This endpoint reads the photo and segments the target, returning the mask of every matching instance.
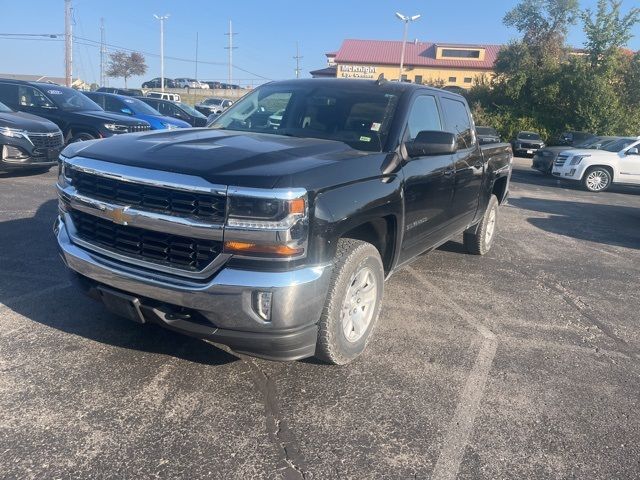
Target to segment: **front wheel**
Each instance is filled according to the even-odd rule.
[[[499,203],[495,195],[491,195],[491,197],[482,219],[477,225],[471,227],[464,232],[463,237],[464,246],[469,253],[477,255],[485,255],[491,249],[495,236],[497,228]]]
[[[372,336],[381,308],[384,286],[384,268],[378,251],[371,243],[350,239],[342,239],[338,243],[329,292],[324,309],[319,322],[316,357],[328,363],[339,365],[350,363],[363,352]]]
[[[81,132],[72,136],[72,137],[69,142],[69,143],[73,143],[85,141],[94,140],[96,137],[91,134],[85,132]]]
[[[588,191],[597,193],[607,190],[611,184],[611,175],[608,169],[601,167],[592,167],[586,171],[583,177],[582,182],[583,187]]]

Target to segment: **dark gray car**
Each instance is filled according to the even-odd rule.
[[[58,156],[63,146],[63,135],[59,128],[53,122],[37,116],[21,112],[17,112],[0,102],[0,171],[32,169],[47,170],[57,163]]]

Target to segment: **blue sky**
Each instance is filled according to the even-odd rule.
[[[337,49],[344,38],[383,39],[401,39],[402,25],[394,16],[395,11],[411,14],[420,13],[424,16],[411,27],[409,37],[427,41],[471,43],[504,43],[515,37],[516,32],[505,28],[501,21],[504,14],[517,1],[473,0],[458,0],[454,2],[403,0],[326,0],[319,2],[284,0],[241,0],[237,2],[214,2],[210,0],[169,1],[158,0],[74,0],[75,16],[75,35],[95,41],[100,39],[99,25],[101,16],[105,19],[107,43],[154,54],[159,54],[159,26],[152,14],[171,14],[166,24],[165,56],[195,59],[196,31],[199,38],[199,59],[211,64],[199,63],[198,75],[201,79],[226,81],[227,67],[226,33],[229,19],[233,20],[237,48],[234,52],[234,64],[250,72],[234,69],[234,81],[262,83],[261,77],[277,79],[294,77],[295,43],[299,42],[303,76],[308,76],[308,71],[325,66],[324,52]],[[62,76],[63,72],[63,43],[59,41],[31,41],[0,38],[0,73],[24,73]],[[0,18],[0,33],[62,33],[64,29],[63,0],[0,0],[2,11]],[[97,81],[99,77],[99,48],[76,44],[74,74],[88,81]],[[195,76],[195,63],[166,59],[165,75],[169,77]],[[146,78],[159,76],[159,60],[157,56],[147,55],[149,70]],[[580,47],[584,39],[578,26],[571,31],[569,42]],[[640,28],[636,27],[630,48],[640,50]],[[594,6],[597,0],[582,0],[582,6]],[[133,78],[129,86],[138,86],[143,79]],[[625,0],[625,8],[631,7],[636,1]],[[110,85],[121,85],[123,80],[111,80]]]

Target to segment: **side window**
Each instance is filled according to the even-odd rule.
[[[436,102],[435,97],[428,95],[423,95],[416,98],[411,108],[408,120],[408,140],[414,140],[420,131],[442,131],[442,124]]]
[[[19,106],[26,107],[49,108],[53,108],[54,106],[53,102],[48,99],[43,93],[33,87],[20,85],[18,91],[19,89]]]
[[[441,100],[446,121],[445,130],[457,134],[458,149],[465,149],[470,148],[475,145],[475,137],[472,126],[470,117],[466,106],[463,102],[444,97]]]
[[[12,107],[17,107],[18,103],[18,86],[14,84],[4,84],[0,83],[0,102]]]
[[[94,102],[104,109],[104,98],[106,98],[102,95],[93,95],[89,97],[93,102]]]
[[[121,113],[121,109],[125,107],[119,99],[107,96],[104,97],[104,106],[102,105],[104,109],[110,112],[114,112]]]

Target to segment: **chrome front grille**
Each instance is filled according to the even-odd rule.
[[[76,245],[106,257],[110,260],[147,270],[155,270],[163,274],[199,280],[210,278],[226,261],[230,255],[222,252],[223,232],[226,210],[226,187],[212,184],[199,177],[123,165],[79,157],[65,160],[58,186],[61,213],[66,223],[70,238]]]
[[[80,211],[72,211],[71,214],[77,234],[80,238],[92,244],[131,258],[176,268],[194,271],[200,271],[213,262],[221,250],[221,242],[166,234],[118,224]]]
[[[127,129],[128,133],[141,132],[150,130],[150,126],[148,125],[135,125],[131,126],[128,126]]]
[[[27,135],[29,139],[35,148],[42,149],[50,149],[61,148],[64,142],[63,140],[63,136],[61,132],[51,133],[42,133],[28,132]]]
[[[124,206],[134,206],[144,210],[179,216],[192,217],[218,223],[224,223],[226,203],[226,196],[213,193],[204,193],[184,191],[146,185],[97,175],[70,168],[69,175],[76,190],[80,193],[89,197],[107,201]]]
[[[564,154],[560,154],[556,159],[554,165],[559,167],[563,166],[566,162],[569,156],[570,155]]]

